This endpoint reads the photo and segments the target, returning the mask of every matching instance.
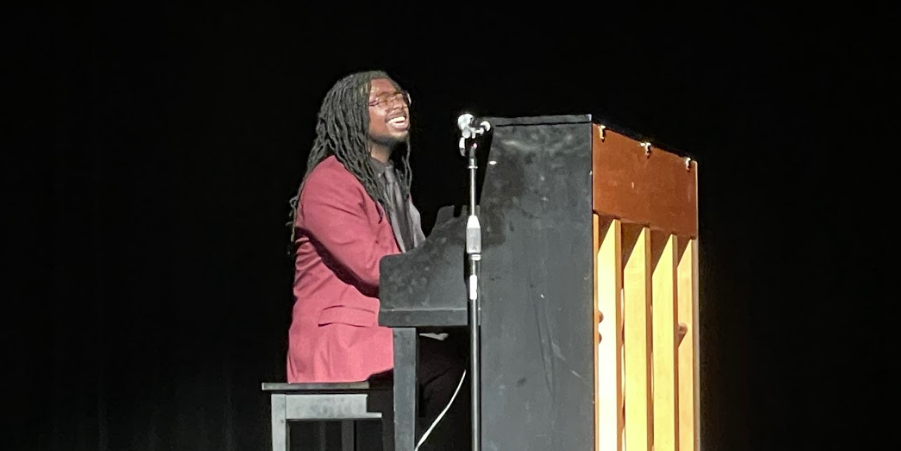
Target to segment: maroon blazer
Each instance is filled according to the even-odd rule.
[[[374,374],[393,369],[393,341],[391,328],[378,326],[378,304],[379,264],[382,257],[400,252],[388,215],[381,206],[370,198],[362,185],[333,155],[320,163],[310,174],[298,200],[299,206],[295,221],[296,232],[295,277],[293,291],[295,298],[289,335],[287,363],[287,382],[339,382],[364,381]]]

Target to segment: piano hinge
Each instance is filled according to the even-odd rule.
[[[651,143],[649,142],[644,142],[640,144],[645,150],[645,153],[646,157],[649,157],[651,153]]]

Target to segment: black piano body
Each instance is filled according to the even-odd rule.
[[[481,295],[481,450],[587,450],[595,448],[594,383],[592,225],[592,119],[591,115],[512,118],[489,118],[493,128],[479,154],[478,198],[482,230]],[[459,327],[465,335],[468,315],[464,274],[466,258],[464,251],[466,213],[461,207],[445,207],[425,244],[409,253],[384,258],[381,263],[380,324],[395,328],[395,363],[409,362],[416,350],[410,346],[417,333]],[[397,421],[406,421],[412,414],[412,394],[395,393]],[[397,431],[395,449],[412,449],[412,432]],[[412,373],[396,367],[395,384],[415,384]]]

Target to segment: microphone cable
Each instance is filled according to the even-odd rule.
[[[459,383],[455,391],[447,405],[437,417],[430,427],[426,431],[420,439],[416,446],[414,451],[419,451],[420,446],[424,443],[432,431],[441,420],[447,412],[453,403],[462,386],[464,381],[466,377],[466,370],[464,370]]]

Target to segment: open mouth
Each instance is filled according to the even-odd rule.
[[[404,116],[400,116],[392,118],[388,122],[388,124],[395,128],[404,130],[408,128],[408,119]]]

